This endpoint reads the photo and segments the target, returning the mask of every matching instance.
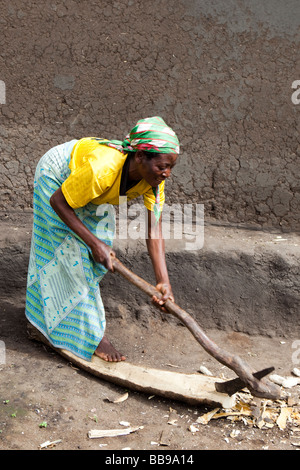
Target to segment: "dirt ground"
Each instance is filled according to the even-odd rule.
[[[283,430],[271,419],[262,426],[248,417],[233,421],[234,416],[210,420],[207,424],[197,424],[197,419],[212,409],[205,406],[196,406],[129,390],[104,381],[78,369],[48,347],[29,339],[26,330],[23,299],[1,299],[1,337],[5,346],[5,361],[2,354],[0,394],[0,450],[38,450],[45,441],[58,441],[52,450],[102,450],[105,456],[111,451],[129,450],[167,453],[171,451],[188,451],[192,454],[202,450],[296,450],[300,448],[300,424],[288,418]],[[127,355],[128,361],[180,372],[198,372],[201,365],[206,366],[215,376],[234,377],[234,373],[210,357],[198,344],[187,330],[174,319],[152,310],[152,316],[145,321],[128,323],[126,315],[108,323],[108,334],[117,348]],[[284,338],[252,337],[241,333],[212,330],[206,333],[224,348],[239,355],[258,369],[273,365],[277,374],[287,377],[295,365],[294,341]],[[243,394],[259,407],[287,405],[298,414],[300,407],[300,385],[285,390],[285,399],[273,404],[265,400],[253,399],[249,393]],[[139,426],[139,430],[128,435],[92,439],[87,436],[91,429],[125,429],[128,425]],[[122,397],[128,391],[128,398],[118,403],[113,402]]]
[[[287,398],[276,403],[252,399],[248,394],[254,416],[231,415],[202,424],[196,421],[211,410],[204,406],[197,406],[132,391],[94,377],[75,367],[51,349],[28,338],[24,313],[24,294],[13,295],[16,289],[23,290],[26,277],[31,225],[22,227],[17,217],[31,218],[33,174],[39,157],[53,145],[84,135],[125,136],[134,121],[148,115],[164,115],[180,136],[184,155],[174,170],[175,179],[169,187],[169,202],[205,201],[205,215],[215,222],[263,228],[274,227],[284,231],[299,230],[298,178],[299,134],[298,106],[291,102],[291,85],[298,76],[296,6],[289,8],[281,1],[273,9],[270,2],[237,2],[233,13],[225,2],[161,2],[155,10],[151,2],[94,2],[67,0],[63,2],[38,2],[14,0],[5,4],[1,17],[1,83],[6,85],[5,104],[1,103],[0,211],[2,216],[0,238],[0,450],[38,450],[44,442],[59,441],[50,450],[100,450],[104,452],[126,449],[154,452],[216,450],[300,450],[300,423],[290,416],[282,429],[276,421],[277,415],[259,420],[268,407],[300,412],[300,385],[284,391]],[[196,258],[182,253],[169,253],[175,290],[180,291],[185,309],[202,302],[203,312],[214,310],[203,329],[213,324],[221,329],[205,330],[219,344],[244,358],[257,369],[273,365],[278,375],[290,375],[300,357],[295,348],[298,333],[300,244],[289,233],[272,251],[274,234],[222,235],[206,237],[210,247]],[[216,376],[234,377],[232,373],[206,354],[183,326],[159,313],[134,300],[134,308],[120,303],[128,285],[121,284],[108,310],[108,335],[119,350],[128,356],[128,361],[179,372],[198,372],[203,364]],[[93,429],[118,429],[127,427],[124,422],[141,429],[126,436],[90,439],[87,433]],[[146,263],[141,255],[136,267],[142,273]],[[270,332],[270,337],[259,336],[260,328]],[[242,250],[233,253],[238,238]],[[229,330],[253,331],[256,336]],[[127,392],[127,400],[113,403]]]

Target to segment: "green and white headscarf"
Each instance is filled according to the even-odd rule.
[[[147,152],[162,153],[174,153],[179,154],[179,142],[175,133],[165,122],[161,117],[157,116],[139,120],[124,140],[125,141],[97,139],[99,143],[115,148],[123,153],[134,152],[138,150],[142,150]],[[154,213],[157,221],[159,220],[160,214],[160,196],[159,185],[155,188],[152,188],[155,198]]]
[[[179,154],[179,144],[178,139],[175,133],[165,122],[162,118],[157,116],[158,117],[153,117],[139,120],[127,136],[123,142],[111,140],[106,144],[123,152],[142,150],[150,152],[163,153],[174,153]]]

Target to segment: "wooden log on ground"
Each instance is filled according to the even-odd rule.
[[[28,323],[28,333],[30,338],[42,342],[50,347],[66,359],[79,368],[97,377],[128,389],[159,396],[184,402],[195,405],[200,404],[212,406],[219,406],[223,408],[232,408],[235,403],[235,395],[230,397],[226,394],[217,392],[215,388],[215,382],[222,382],[222,379],[194,373],[186,374],[185,373],[156,369],[141,365],[133,364],[127,361],[123,361],[115,363],[107,362],[94,355],[91,362],[78,357],[70,352],[66,350],[53,347],[47,340],[35,327]]]

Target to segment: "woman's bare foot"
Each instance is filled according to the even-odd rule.
[[[108,362],[119,362],[127,359],[126,358],[126,357],[119,353],[112,345],[105,335],[95,351],[95,355]]]

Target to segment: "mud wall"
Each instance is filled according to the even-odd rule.
[[[300,107],[296,81],[300,79],[299,42],[300,3],[296,0],[210,0],[153,0],[146,2],[139,0],[91,0],[39,1],[1,0],[0,5],[0,104],[0,212],[2,219],[28,217],[31,211],[33,175],[37,161],[48,148],[72,138],[93,135],[122,139],[138,118],[159,114],[178,132],[182,149],[181,158],[168,185],[168,202],[196,202],[205,204],[205,219],[211,223],[236,225],[258,228],[280,228],[291,231],[300,230],[300,154],[299,119]]]

